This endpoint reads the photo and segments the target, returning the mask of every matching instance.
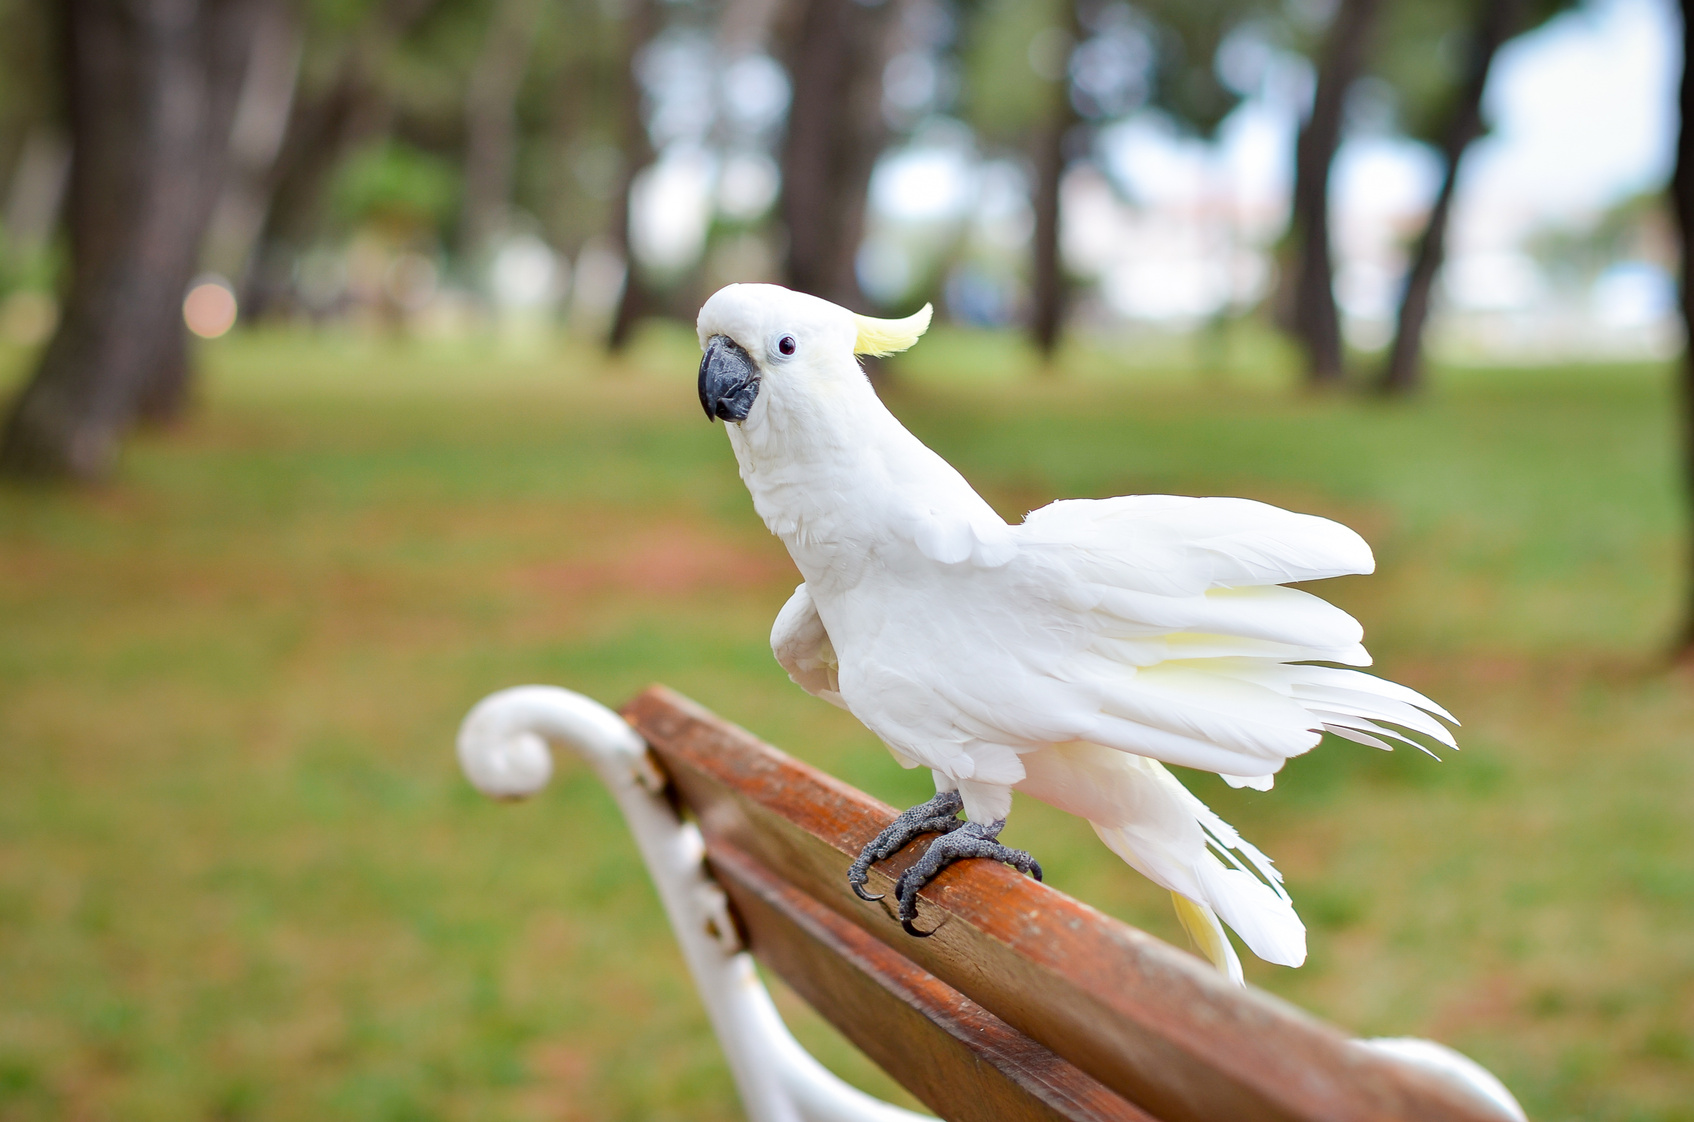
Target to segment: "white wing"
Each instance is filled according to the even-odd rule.
[[[842,708],[847,708],[839,692],[837,658],[829,637],[817,612],[806,585],[801,583],[775,619],[771,635],[772,652],[793,681],[808,692]]]
[[[1315,747],[1324,730],[1383,748],[1383,735],[1413,742],[1376,722],[1385,721],[1452,745],[1452,736],[1428,713],[1450,716],[1418,693],[1354,670],[1301,664],[1315,661],[1368,666],[1360,626],[1345,611],[1282,583],[1373,571],[1370,547],[1354,532],[1332,521],[1242,499],[1137,496],[1104,500],[1059,502],[1032,514],[1021,527],[1035,551],[1057,557],[1091,607],[1089,644],[1051,669],[1060,678],[1091,683],[1099,693],[1099,713],[1088,738],[1110,747],[1219,772],[1235,783],[1264,787],[1286,759]]]
[[[957,767],[948,757],[963,750],[977,764],[1052,743],[1080,740],[1222,775],[1231,782],[1265,788],[1286,760],[1316,746],[1325,730],[1378,747],[1400,735],[1382,722],[1452,742],[1430,713],[1446,715],[1420,694],[1356,671],[1308,663],[1369,664],[1360,626],[1344,611],[1282,582],[1370,571],[1374,562],[1362,538],[1340,524],[1245,500],[1138,496],[1054,503],[1010,530],[1018,552],[1004,566],[955,565],[928,581],[907,581],[856,614],[876,620],[869,647],[851,643],[846,694],[853,712],[893,747],[953,775]]]
[[[1211,589],[1272,585],[1374,571],[1374,560],[1368,545],[1352,530],[1328,519],[1295,513],[1247,499],[1144,495],[1095,500],[1061,500],[1029,514],[1021,528],[1025,541],[1060,545],[1080,552],[1091,575],[1108,577],[1113,587],[1166,596],[1194,595]]]

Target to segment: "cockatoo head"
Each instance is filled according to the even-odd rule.
[[[884,320],[858,315],[825,300],[770,284],[733,284],[719,290],[702,307],[696,325],[703,354],[699,370],[699,398],[708,418],[744,423],[760,403],[773,399],[816,400],[848,388],[862,388],[866,379],[854,356],[890,354],[910,347],[927,327],[932,313],[929,305],[905,320]]]

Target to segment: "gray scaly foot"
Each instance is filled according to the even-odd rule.
[[[962,808],[962,800],[957,791],[939,792],[930,800],[902,812],[897,818],[863,849],[848,871],[848,882],[855,894],[865,901],[879,901],[883,896],[868,894],[863,887],[867,881],[869,867],[875,862],[891,856],[916,837],[925,833],[947,833],[964,825],[955,817]]]
[[[903,873],[896,884],[897,913],[905,932],[916,937],[925,938],[932,934],[915,928],[917,893],[951,864],[967,858],[988,858],[1010,865],[1040,881],[1042,877],[1041,867],[1029,853],[1002,845],[997,839],[1006,822],[1002,819],[992,823],[966,822],[955,830],[935,839],[921,858]]]

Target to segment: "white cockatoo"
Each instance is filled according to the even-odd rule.
[[[943,832],[896,885],[899,916],[913,935],[917,890],[956,859],[988,856],[1040,876],[1032,857],[997,842],[1016,790],[1088,820],[1111,851],[1172,894],[1180,919],[1203,953],[1238,981],[1242,967],[1222,925],[1227,924],[1262,959],[1295,967],[1305,960],[1305,933],[1275,866],[1185,788],[1165,764],[1218,773],[1230,785],[1267,789],[1286,760],[1314,748],[1325,731],[1382,749],[1412,730],[1452,746],[1445,710],[1415,691],[1347,667],[1369,665],[1360,625],[1345,612],[1286,583],[1373,571],[1373,554],[1357,533],[1332,521],[1242,499],[1150,495],[1054,502],[1009,526],[948,463],[906,430],[878,399],[856,358],[909,348],[929,325],[929,308],[903,321],[876,320],[771,284],[733,284],[712,295],[698,316],[700,399],[709,418],[722,418],[758,514],[787,547],[804,579],[779,614],[770,637],[776,658],[800,687],[854,714],[905,766],[930,768],[938,793],[868,844],[848,878],[862,897],[869,867],[923,832]]]

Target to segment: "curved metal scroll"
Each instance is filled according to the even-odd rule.
[[[749,1116],[756,1122],[932,1122],[928,1117],[890,1105],[846,1084],[812,1057],[789,1032],[739,940],[722,891],[705,870],[704,843],[696,826],[680,820],[663,797],[663,781],[641,737],[613,711],[582,695],[558,687],[526,686],[499,691],[480,702],[463,721],[456,744],[460,766],[471,783],[490,798],[513,799],[534,795],[552,776],[550,745],[568,747],[589,762],[618,803],[652,879],[727,1059]]]

